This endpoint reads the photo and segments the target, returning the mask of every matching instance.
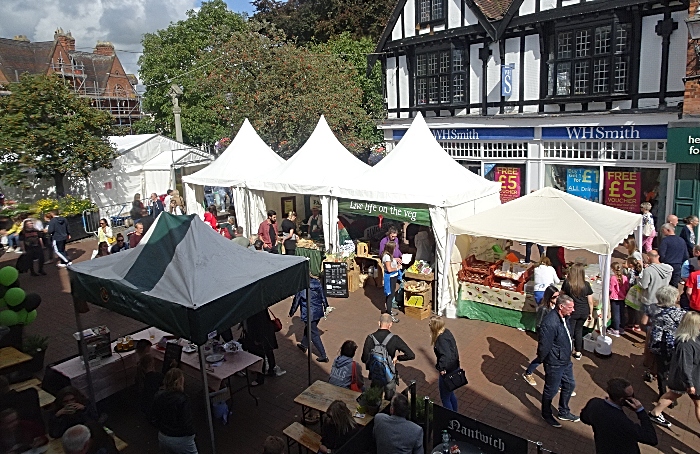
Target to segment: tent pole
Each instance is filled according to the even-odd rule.
[[[306,323],[308,347],[307,354],[307,363],[308,385],[310,386],[312,383],[311,371],[312,357],[312,346],[313,344],[311,338],[311,324],[312,316],[310,298],[310,275],[307,275],[306,303],[307,317],[307,325]]]
[[[212,454],[216,454],[216,448],[215,439],[212,416],[211,408],[211,404],[209,396],[208,385],[208,379],[206,369],[206,362],[204,354],[204,345],[198,346],[200,362],[200,368],[202,373],[202,377],[204,385],[204,391],[205,403],[207,414],[208,423],[212,450]]]
[[[641,223],[638,227],[638,231],[636,236],[638,237],[638,242],[637,247],[640,254],[643,253],[643,235],[642,230],[643,232],[643,227]]]
[[[74,312],[76,319],[76,324],[79,335],[80,349],[82,352],[82,357],[86,373],[86,377],[88,385],[88,391],[91,407],[95,414],[97,414],[95,395],[88,355],[87,348],[83,331],[80,314],[74,302]]]

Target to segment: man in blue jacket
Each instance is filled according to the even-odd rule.
[[[572,339],[568,324],[568,318],[574,311],[574,302],[572,298],[566,295],[560,295],[557,299],[555,308],[544,317],[540,326],[537,354],[538,360],[544,364],[545,374],[545,384],[542,397],[542,418],[553,427],[560,428],[561,424],[553,417],[552,400],[561,388],[557,418],[561,420],[575,422],[579,421],[579,417],[571,413],[569,406],[569,401],[574,390],[575,384],[571,359],[572,351]]]
[[[307,337],[308,323],[311,323],[311,341],[318,351],[319,355],[316,360],[323,363],[329,361],[322,343],[318,329],[319,320],[324,317],[328,302],[320,280],[316,276],[311,276],[310,282],[311,316],[307,315],[306,290],[302,290],[295,295],[289,314],[290,318],[294,315],[299,307],[301,307],[301,318],[305,325],[304,334],[301,342],[296,345],[305,353],[309,347],[309,343]]]

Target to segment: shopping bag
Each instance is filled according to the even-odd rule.
[[[282,324],[281,320],[274,315],[271,311],[272,310],[268,309],[269,314],[273,317],[270,320],[274,327],[274,332],[278,332],[282,330]]]
[[[461,368],[449,373],[444,375],[444,382],[448,390],[451,392],[469,383],[468,382],[465,371]]]
[[[630,288],[626,296],[625,304],[635,310],[639,310],[642,306],[643,302],[643,290],[638,284]]]

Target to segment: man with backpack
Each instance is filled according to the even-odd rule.
[[[384,391],[384,399],[391,400],[394,394],[398,381],[398,375],[395,365],[397,361],[407,361],[415,359],[415,354],[398,335],[391,334],[392,320],[391,315],[385,313],[380,316],[379,329],[366,337],[361,358],[367,368],[372,387],[381,387]],[[402,353],[397,356],[397,352]]]

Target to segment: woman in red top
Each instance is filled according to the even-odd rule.
[[[217,209],[214,205],[210,205],[207,211],[204,215],[204,221],[212,226],[212,228],[218,231],[217,213]]]

